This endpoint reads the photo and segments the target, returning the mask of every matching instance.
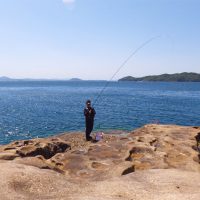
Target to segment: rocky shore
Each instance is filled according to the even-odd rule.
[[[189,127],[170,125],[162,125],[150,124],[129,133],[123,132],[109,134],[105,134],[102,140],[98,142],[86,142],[83,133],[66,133],[47,138],[13,142],[7,145],[0,146],[0,199],[4,200],[21,199],[31,199],[82,200],[135,200],[158,199],[167,200],[178,199],[185,200],[191,199],[198,200],[200,195],[200,151],[197,146],[198,134],[200,131],[200,127]]]

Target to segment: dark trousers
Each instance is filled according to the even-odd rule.
[[[94,122],[93,121],[89,121],[87,122],[86,120],[86,140],[90,140],[91,138],[91,136],[90,135],[93,129],[93,126]]]

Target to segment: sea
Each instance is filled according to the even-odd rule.
[[[40,137],[45,137],[65,132],[85,131],[85,125],[83,111],[87,99],[91,99],[96,112],[94,131],[111,131],[119,130],[130,131],[149,123],[168,124],[173,124],[191,126],[200,126],[200,83],[174,82],[119,82],[115,81],[111,82],[101,81],[6,81],[0,81],[0,144],[5,144],[15,140],[23,140]]]

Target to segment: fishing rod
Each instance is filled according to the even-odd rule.
[[[147,40],[135,49],[122,63],[118,68],[116,71],[109,80],[110,81],[107,81],[105,85],[99,93],[93,104],[93,105],[97,105],[96,104],[103,93],[113,79],[119,72],[129,61],[132,57],[133,57],[142,49],[150,43],[155,40],[161,37],[161,35],[157,36],[155,36]]]

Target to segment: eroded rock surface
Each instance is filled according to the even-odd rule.
[[[40,139],[35,139],[24,141],[17,141],[0,147],[0,165],[16,166],[43,172],[49,173],[55,177],[58,173],[58,177],[67,182],[72,188],[83,187],[87,190],[87,184],[98,181],[100,185],[104,183],[108,184],[110,180],[114,185],[113,181],[116,177],[116,181],[123,185],[123,180],[137,182],[138,180],[133,180],[130,178],[121,178],[129,176],[140,179],[134,174],[146,173],[148,177],[148,170],[159,170],[166,174],[173,171],[173,175],[175,179],[174,171],[182,173],[192,174],[192,176],[199,176],[200,172],[200,151],[197,145],[198,133],[200,133],[200,127],[188,127],[169,125],[159,125],[151,124],[145,126],[130,133],[121,132],[116,134],[105,134],[103,140],[96,142],[86,142],[83,133],[67,133],[48,138]],[[125,195],[120,193],[118,197],[117,194],[113,194],[109,197],[105,195],[103,199],[131,199],[131,194]],[[76,198],[72,195],[74,197],[61,197],[64,199],[79,199],[78,195]],[[16,188],[20,187],[20,183],[14,183]],[[132,193],[133,199],[137,199],[137,195]],[[139,183],[145,186],[145,179]],[[25,200],[28,195],[23,193]],[[31,190],[39,195],[35,189]],[[31,185],[21,187],[31,187]],[[178,187],[183,187],[184,183]],[[56,191],[52,192],[51,197]],[[68,191],[63,189],[64,193]],[[96,197],[94,199],[102,199]],[[89,197],[85,199],[91,199]],[[185,181],[183,177],[183,182]]]
[[[162,169],[176,168],[185,170],[196,171],[200,172],[199,157],[199,150],[196,145],[196,141],[195,137],[200,131],[200,129],[196,127],[188,127],[160,125],[147,125],[131,133],[129,136],[133,138],[134,142],[130,144],[132,146],[130,152],[129,156],[126,160],[131,160],[134,164],[136,170],[141,169]]]

